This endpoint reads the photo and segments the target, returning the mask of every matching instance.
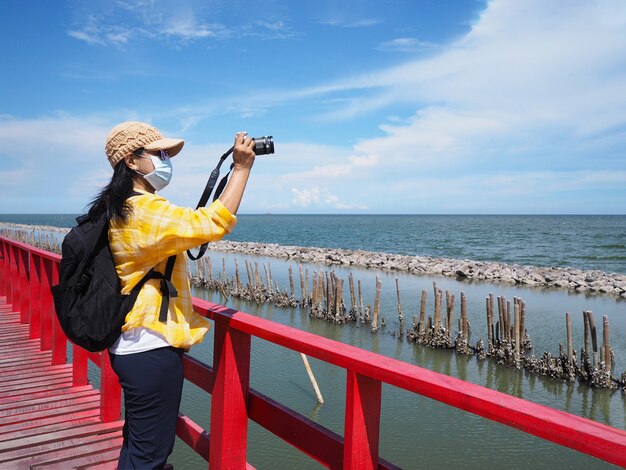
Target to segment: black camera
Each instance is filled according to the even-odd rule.
[[[274,152],[274,144],[272,136],[264,136],[251,139],[255,142],[254,151],[256,155],[260,155],[273,154]]]

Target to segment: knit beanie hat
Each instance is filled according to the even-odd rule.
[[[105,146],[105,151],[110,164],[113,167],[121,160],[130,155],[135,151],[141,148],[148,150],[167,150],[171,158],[179,153],[184,144],[184,140],[163,137],[159,130],[152,126],[143,122],[129,121],[116,125],[108,134]]]

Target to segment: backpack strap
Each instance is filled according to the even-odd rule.
[[[139,291],[148,280],[153,279],[161,279],[161,285],[160,290],[162,294],[162,297],[159,314],[159,322],[166,322],[169,304],[169,299],[178,296],[177,290],[171,280],[176,257],[175,255],[169,257],[164,274],[156,271],[152,268],[133,288],[132,291]]]

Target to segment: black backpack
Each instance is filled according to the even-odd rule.
[[[62,257],[59,269],[59,284],[52,287],[52,293],[57,317],[66,336],[75,344],[91,352],[102,351],[113,345],[120,335],[127,313],[131,310],[142,287],[150,279],[161,279],[161,291],[163,295],[159,318],[160,321],[167,321],[169,298],[177,296],[177,292],[170,280],[176,256],[170,256],[164,275],[151,269],[133,288],[129,295],[121,295],[121,283],[116,271],[111,250],[108,241],[109,222],[105,214],[94,220],[87,214],[76,218],[77,224],[65,237],[62,244]]]

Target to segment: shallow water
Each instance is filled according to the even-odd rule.
[[[432,280],[444,290],[449,289],[459,299],[461,290],[467,294],[469,319],[472,325],[472,344],[487,334],[483,300],[489,292],[512,299],[516,295],[526,302],[526,322],[537,356],[546,351],[558,354],[558,344],[566,342],[565,311],[573,313],[574,346],[579,351],[582,344],[582,310],[593,310],[597,325],[603,314],[609,317],[618,374],[626,369],[626,352],[623,340],[626,330],[625,302],[605,297],[567,294],[561,291],[461,282],[448,279],[379,272],[383,285],[380,311],[386,316],[387,326],[374,335],[367,326],[337,325],[310,318],[303,309],[286,309],[248,303],[232,299],[227,302],[230,307],[446,374],[620,428],[626,428],[626,402],[620,393],[555,380],[500,366],[490,360],[483,361],[416,345],[390,333],[399,331],[396,309],[395,276],[399,277],[404,315],[409,325],[418,310],[421,289],[427,289],[429,296],[427,312],[432,313]],[[599,460],[420,396],[384,385],[382,405],[380,455],[403,468],[447,468],[453,466],[468,468],[534,468],[602,468],[611,466]],[[253,337],[250,386],[338,433],[343,434],[345,371],[312,358],[309,359],[325,400],[323,406],[318,404],[298,353]],[[322,467],[252,422],[249,427],[249,462],[258,468],[320,468]],[[209,428],[210,396],[186,382],[182,410],[204,427]],[[183,468],[197,468],[206,464],[179,440],[170,462]],[[373,304],[375,271],[352,269],[355,280],[360,279],[363,285],[365,303]],[[271,264],[274,280],[284,287],[288,286],[288,262],[272,259],[255,259]],[[207,363],[212,363],[212,336],[211,332],[202,345],[192,348],[192,355]],[[238,256],[212,253],[213,266],[222,266],[222,258],[226,259],[228,275],[234,275],[234,260]],[[221,295],[194,288],[194,295],[222,304],[225,300]],[[348,278],[348,269],[335,268],[338,277]],[[459,317],[459,300],[454,314]],[[326,267],[307,266],[311,270]]]

